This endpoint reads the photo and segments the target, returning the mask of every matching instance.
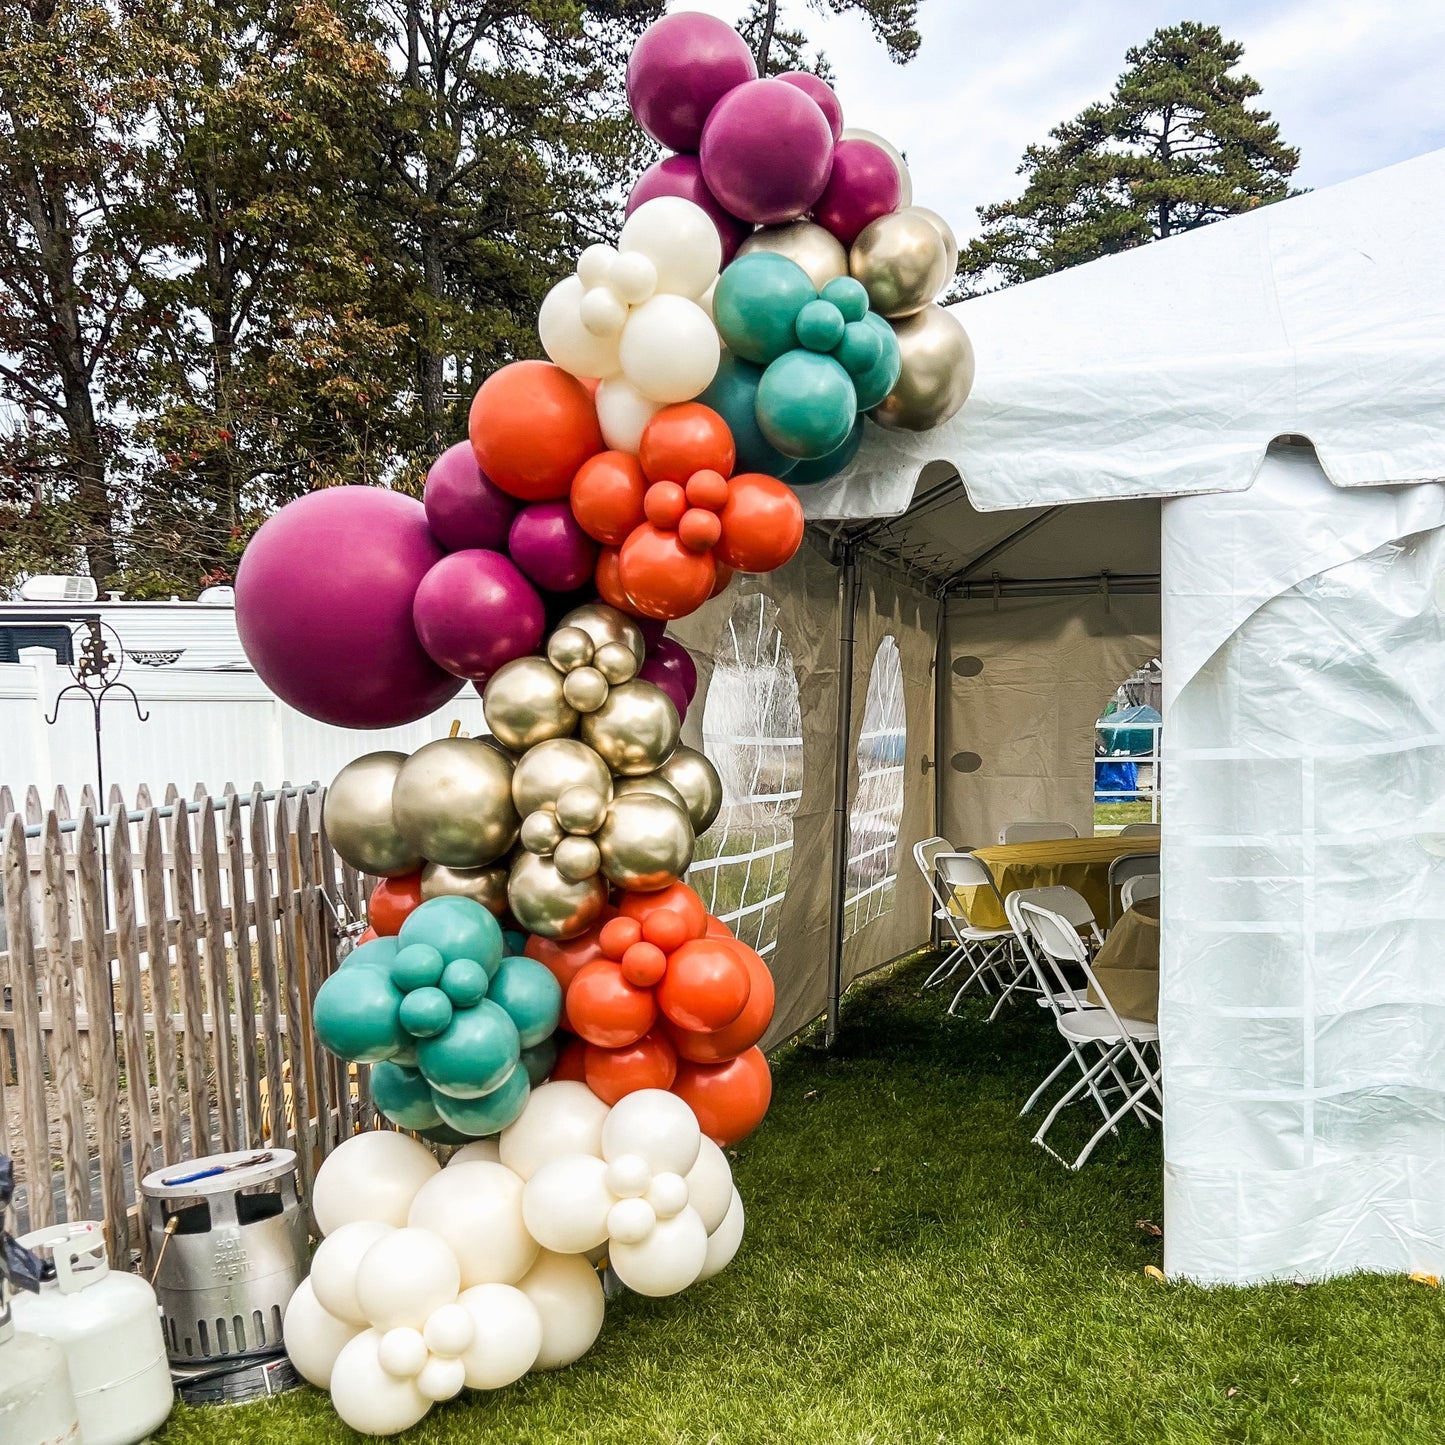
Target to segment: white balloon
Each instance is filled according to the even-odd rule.
[[[677,1173],[663,1172],[654,1175],[646,1196],[647,1201],[660,1219],[672,1218],[689,1204],[689,1190],[686,1180]]]
[[[716,279],[722,263],[721,239],[713,221],[697,204],[679,197],[659,196],[642,204],[625,220],[618,243],[619,253],[640,252],[652,260],[657,272],[656,292],[677,294],[696,301]]]
[[[453,1358],[461,1356],[470,1346],[474,1337],[474,1326],[469,1312],[459,1303],[451,1303],[434,1310],[427,1320],[423,1332],[425,1345],[432,1354]]]
[[[646,1159],[637,1154],[622,1154],[609,1162],[606,1177],[607,1188],[620,1199],[639,1197],[646,1194],[652,1179],[652,1171]]]
[[[536,1171],[523,1189],[523,1214],[526,1227],[542,1247],[560,1253],[580,1253],[603,1242],[607,1236],[607,1215],[614,1201],[605,1184],[606,1164],[591,1155],[575,1155],[549,1162]]]
[[[581,300],[579,314],[583,325],[592,335],[606,339],[614,339],[619,336],[628,316],[628,307],[609,286],[597,286],[586,291]]]
[[[703,1136],[697,1161],[686,1177],[689,1194],[688,1202],[697,1210],[709,1234],[713,1233],[722,1223],[730,1207],[734,1191],[730,1167],[724,1153],[711,1138]]]
[[[885,152],[893,161],[900,178],[901,192],[898,210],[912,205],[913,190],[910,172],[903,156],[892,143],[879,134],[863,128],[847,127],[842,132],[839,140],[861,140],[869,142]]]
[[[612,265],[618,253],[614,247],[603,243],[596,243],[585,248],[579,257],[577,265],[577,274],[587,289],[606,285]]]
[[[427,1346],[422,1334],[412,1327],[406,1326],[388,1330],[382,1336],[378,1346],[378,1360],[384,1370],[388,1373],[399,1378],[411,1378],[420,1374],[429,1357]]]
[[[620,337],[619,358],[623,375],[642,395],[664,405],[682,402],[697,396],[711,383],[718,369],[720,354],[719,334],[706,313],[694,301],[674,294],[660,294],[634,308]]]
[[[322,1389],[329,1389],[333,1366],[342,1349],[359,1333],[359,1328],[331,1314],[316,1299],[311,1280],[302,1281],[288,1303],[283,1322],[283,1339],[287,1353],[296,1370],[310,1383]]]
[[[715,295],[718,282],[715,280],[698,299],[698,304],[708,317],[715,322]]]
[[[654,1173],[665,1172],[687,1175],[697,1161],[702,1135],[695,1116],[687,1104],[675,1094],[657,1089],[645,1089],[627,1095],[610,1109],[602,1131],[602,1155],[610,1162],[630,1153],[643,1156]]]
[[[486,1162],[497,1163],[501,1161],[498,1141],[494,1138],[485,1138],[476,1140],[456,1150],[448,1161],[446,1167],[450,1168],[459,1164],[475,1162]]]
[[[420,1329],[434,1309],[455,1301],[461,1285],[460,1269],[455,1255],[446,1241],[428,1229],[408,1227],[392,1231],[372,1245],[362,1258],[356,1274],[356,1295],[362,1311],[375,1329],[388,1330],[407,1325]]]
[[[556,284],[548,293],[541,306],[538,317],[538,333],[544,350],[555,364],[577,377],[606,377],[614,375],[620,367],[617,336],[605,337],[595,335],[584,325],[581,313],[584,286],[580,277],[573,275]]]
[[[636,1244],[645,1239],[655,1226],[658,1216],[652,1205],[645,1199],[634,1197],[619,1200],[609,1211],[607,1222],[608,1233],[612,1243]]]
[[[449,1244],[460,1266],[462,1289],[489,1282],[516,1283],[534,1264],[539,1247],[526,1230],[522,1214],[523,1181],[509,1168],[499,1163],[475,1161],[448,1167],[420,1189],[409,1213],[408,1224],[434,1232]]]
[[[622,301],[631,306],[639,305],[652,297],[658,291],[658,277],[657,268],[649,257],[638,252],[619,256],[610,265],[608,276],[608,285]]]
[[[537,1359],[543,1341],[543,1323],[536,1306],[522,1290],[509,1285],[487,1284],[468,1289],[461,1296],[459,1302],[472,1318],[475,1333],[472,1343],[460,1361],[464,1368],[466,1385],[475,1389],[497,1389],[513,1383],[532,1368]]]
[[[638,451],[643,430],[663,404],[642,396],[626,379],[612,378],[603,381],[596,392],[595,403],[599,424],[604,440],[610,449],[622,451],[635,455]]]
[[[499,1160],[525,1181],[545,1163],[576,1154],[601,1155],[602,1130],[609,1108],[581,1082],[564,1080],[545,1083],[532,1090],[520,1116],[499,1135]]]
[[[541,1347],[533,1367],[540,1370],[556,1369],[572,1364],[592,1346],[600,1332],[604,1320],[605,1298],[599,1275],[584,1257],[545,1251],[518,1287],[536,1306],[542,1325]]]
[[[357,1299],[356,1282],[359,1265],[365,1254],[379,1239],[393,1232],[393,1225],[371,1220],[358,1220],[341,1226],[320,1243],[311,1261],[310,1282],[320,1306],[333,1316],[347,1322],[357,1330],[370,1324]]]
[[[435,1356],[429,1359],[416,1378],[416,1384],[421,1393],[431,1401],[440,1402],[451,1398],[460,1392],[466,1383],[465,1365],[462,1359]]]
[[[654,1297],[670,1295],[685,1289],[698,1278],[706,1260],[708,1237],[698,1213],[689,1207],[669,1219],[660,1219],[644,1240],[633,1245],[614,1241],[609,1257],[611,1267],[623,1284],[637,1293]]]
[[[351,1137],[331,1153],[318,1171],[312,1189],[312,1211],[321,1234],[328,1235],[345,1223],[364,1219],[384,1222],[401,1228],[416,1192],[441,1167],[427,1146],[406,1135],[388,1130],[373,1130]]]
[[[382,1333],[369,1328],[352,1339],[339,1354],[332,1369],[330,1386],[333,1405],[343,1422],[360,1432],[373,1435],[392,1435],[409,1428],[424,1417],[432,1402],[419,1390],[414,1379],[401,1379],[386,1373],[377,1356]]]
[[[731,1262],[739,1247],[744,1233],[744,1207],[739,1193],[734,1188],[728,1211],[721,1225],[709,1235],[704,1265],[698,1277],[699,1282],[711,1278]]]

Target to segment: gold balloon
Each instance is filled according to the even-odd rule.
[[[599,847],[591,837],[567,836],[559,842],[553,854],[553,864],[560,876],[570,882],[580,882],[595,875],[599,870],[601,859]]]
[[[609,684],[616,685],[629,681],[635,676],[640,665],[630,646],[623,642],[608,642],[596,649],[594,664]]]
[[[501,752],[478,739],[457,738],[437,739],[414,752],[399,769],[393,792],[393,811],[398,831],[424,859],[456,868],[476,868],[496,860],[510,848],[518,835],[519,819],[512,800],[512,765]]]
[[[646,652],[644,639],[641,630],[632,618],[607,604],[599,602],[587,604],[573,610],[561,620],[559,627],[582,629],[591,639],[598,649],[609,642],[622,642],[631,649],[640,667],[645,658]]]
[[[566,674],[562,684],[562,694],[566,704],[579,713],[589,713],[596,710],[606,700],[608,689],[608,679],[594,666],[580,666]],[[632,654],[623,647],[630,659]]]
[[[615,793],[616,797],[643,794],[660,797],[684,811],[688,811],[686,802],[681,793],[658,772],[654,772],[645,775],[623,779],[616,784]]]
[[[553,812],[547,809],[540,809],[523,817],[520,832],[520,841],[527,852],[543,856],[552,854],[556,846],[562,839],[564,834]]]
[[[472,869],[454,869],[441,864],[429,863],[423,866],[420,891],[423,901],[442,896],[464,896],[480,903],[496,915],[504,913],[507,907],[506,891],[509,869],[504,865]]]
[[[739,245],[737,255],[761,252],[779,254],[793,261],[807,273],[815,289],[820,291],[827,282],[848,274],[848,255],[841,242],[823,227],[811,222],[801,220],[778,226],[765,227],[754,232]]]
[[[565,702],[562,675],[543,657],[525,657],[509,662],[499,669],[487,683],[483,692],[483,710],[490,730],[507,748],[522,751],[546,740],[570,735],[576,729],[577,713]]]
[[[524,931],[548,938],[565,939],[580,935],[598,919],[607,901],[607,886],[599,876],[591,876],[575,883],[562,877],[551,860],[524,852],[513,864],[507,887],[508,903],[518,924]]]
[[[949,419],[963,406],[974,380],[974,358],[971,343],[962,325],[952,313],[936,305],[930,305],[921,312],[893,324],[902,357],[901,374],[894,391],[868,414],[885,428],[925,431]]]
[[[915,213],[922,216],[935,226],[944,242],[947,259],[946,271],[950,279],[955,273],[957,268],[958,252],[958,245],[955,233],[946,219],[939,213],[929,208],[918,206],[909,208]]]
[[[648,891],[659,889],[681,878],[691,862],[695,838],[687,813],[662,798],[644,793],[615,798],[597,835],[602,871],[611,882],[627,890]]]
[[[671,753],[678,742],[680,723],[676,709],[667,695],[651,683],[635,680],[610,689],[606,703],[596,711],[583,717],[581,723],[581,739],[597,752],[614,774],[637,775],[654,771]]]
[[[871,310],[891,319],[911,315],[928,305],[949,279],[946,244],[935,224],[916,211],[904,210],[877,218],[861,231],[850,250],[850,273],[867,289]]]
[[[723,802],[723,791],[721,779],[715,767],[703,753],[686,746],[679,746],[654,775],[670,784],[683,798],[696,834],[702,835],[717,817]]]
[[[396,829],[392,808],[392,795],[396,776],[407,755],[394,751],[376,751],[353,760],[340,771],[326,793],[323,808],[324,825],[333,847],[343,860],[361,872],[377,876],[394,877],[411,873],[421,866],[422,858]]]
[[[558,671],[565,672],[591,664],[594,652],[594,645],[590,636],[580,628],[570,627],[561,627],[554,632],[548,641],[546,651],[549,660]]]
[[[559,826],[570,835],[591,835],[602,825],[610,798],[610,792],[606,795],[587,786],[579,785],[567,789],[557,798],[555,813]]]
[[[544,741],[526,752],[512,773],[512,797],[518,813],[524,816],[556,803],[569,790],[579,787],[602,797],[604,805],[612,796],[611,774],[605,762],[593,749],[574,739],[563,738]]]

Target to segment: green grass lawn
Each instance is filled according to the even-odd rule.
[[[962,1445],[1127,1445],[1131,1442],[1437,1442],[1445,1440],[1445,1301],[1438,1292],[1397,1277],[1358,1276],[1321,1285],[1211,1291],[1156,1282],[1143,1269],[1161,1261],[1161,1241],[1139,1223],[1160,1220],[1159,1136],[1136,1127],[1100,1147],[1081,1175],[1072,1175],[1028,1141],[1035,1125],[1015,1111],[1060,1052],[1044,1014],[1029,1005],[988,1026],[981,1006],[946,1019],[947,989],[918,993],[927,965],[916,959],[859,986],[848,999],[838,1046],[828,1055],[807,1039],[778,1056],[774,1107],[761,1131],[737,1150],[736,1176],[748,1210],[748,1232],[736,1262],[714,1281],[670,1300],[617,1299],[596,1348],[573,1368],[437,1408],[404,1442],[752,1445],[761,1442],[958,1442]],[[290,1445],[357,1440],[331,1414],[325,1396],[308,1389],[255,1407],[178,1410],[159,1445]],[[1082,1143],[1086,1118],[1060,1137]]]

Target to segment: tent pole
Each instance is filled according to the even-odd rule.
[[[944,792],[945,712],[948,695],[951,659],[949,653],[947,629],[947,599],[941,595],[938,600],[937,632],[934,665],[933,753],[934,833],[940,836],[944,815]]]
[[[842,955],[847,866],[849,796],[849,750],[853,686],[855,627],[859,587],[855,543],[846,540],[841,547],[841,600],[837,690],[837,718],[832,849],[832,876],[829,924],[829,975],[825,1043],[830,1048],[837,1037],[842,984]]]

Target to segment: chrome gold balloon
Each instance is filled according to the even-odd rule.
[[[723,801],[723,791],[721,779],[715,767],[703,753],[686,746],[679,746],[654,775],[666,781],[681,794],[696,834],[700,836],[710,827],[720,811]]]
[[[858,235],[849,253],[850,274],[866,287],[871,309],[889,319],[912,315],[930,303],[950,278],[945,241],[936,226],[926,217],[911,209],[876,218]]]
[[[513,915],[522,930],[547,938],[562,939],[578,936],[597,920],[606,904],[607,886],[601,877],[593,876],[574,882],[562,877],[551,860],[524,852],[513,862],[506,895]]]
[[[508,748],[521,752],[545,740],[570,735],[576,729],[577,713],[564,700],[562,675],[544,657],[524,657],[505,664],[488,681],[483,692],[483,709],[490,731]]]
[[[642,632],[633,619],[607,604],[599,602],[586,604],[573,610],[560,621],[559,628],[579,628],[586,633],[598,648],[610,642],[623,642],[632,650],[639,667],[645,659],[646,651]]]
[[[422,858],[396,828],[392,808],[392,794],[397,773],[406,760],[404,752],[376,751],[353,760],[340,771],[326,793],[323,808],[324,825],[333,847],[343,860],[361,872],[378,876],[393,877],[411,873],[421,866]]]
[[[635,680],[611,689],[606,702],[597,711],[583,716],[580,727],[581,739],[597,752],[614,774],[638,775],[656,770],[675,749],[680,731],[680,723],[676,709],[667,695],[651,683]]]
[[[937,212],[927,207],[915,206],[909,208],[915,213],[924,217],[937,229],[944,242],[947,259],[946,270],[949,278],[953,277],[957,269],[958,253],[958,245],[955,233],[946,219]]]
[[[586,786],[575,786],[567,789],[558,797],[555,808],[555,816],[560,827],[569,834],[581,836],[594,834],[604,820],[611,793],[610,787],[606,794]]]
[[[626,642],[607,642],[597,648],[594,658],[594,665],[610,685],[616,685],[629,681],[635,676],[640,665],[632,649]]]
[[[512,775],[512,798],[518,813],[524,817],[544,807],[556,804],[564,794],[575,788],[581,788],[594,795],[600,795],[604,807],[612,795],[612,777],[606,764],[596,751],[571,737],[545,741],[528,750],[517,764]]]
[[[599,847],[591,837],[567,836],[559,842],[552,856],[553,864],[560,876],[570,882],[580,882],[595,875],[600,868],[601,858]]]
[[[644,775],[622,779],[615,785],[615,797],[631,795],[642,794],[660,797],[686,812],[687,804],[681,793],[658,772],[652,772]]]
[[[502,753],[479,739],[457,738],[436,739],[413,753],[398,770],[391,801],[397,829],[410,846],[426,860],[456,868],[477,868],[498,859],[516,840],[520,820],[512,800],[512,765]]]
[[[690,864],[695,841],[693,829],[686,813],[661,797],[645,794],[635,794],[615,798],[596,837],[602,871],[611,882],[627,890],[648,891],[659,889],[681,878]]]
[[[768,252],[781,255],[793,261],[807,273],[815,289],[820,291],[827,282],[848,274],[848,254],[841,242],[823,227],[808,221],[801,220],[778,226],[765,227],[754,232],[739,245],[737,255],[755,252]]]
[[[522,820],[520,831],[520,841],[527,852],[543,856],[551,855],[557,845],[565,836],[553,812],[544,808],[528,814]]]
[[[562,696],[569,707],[582,714],[593,712],[605,702],[608,692],[608,678],[594,666],[587,665],[578,667],[567,673],[562,682]],[[624,651],[631,660],[631,653],[624,646]]]
[[[964,405],[974,379],[974,355],[965,329],[952,313],[936,305],[929,305],[921,312],[893,324],[902,357],[902,369],[895,389],[868,414],[884,428],[925,431],[949,419]]]
[[[507,884],[509,871],[505,864],[473,869],[457,869],[429,862],[423,867],[420,890],[423,901],[442,896],[463,896],[480,903],[498,916],[507,909]]]
[[[572,627],[561,627],[554,632],[548,641],[546,650],[548,659],[558,671],[568,672],[575,668],[589,665],[592,661],[595,648],[591,638],[583,629]]]

